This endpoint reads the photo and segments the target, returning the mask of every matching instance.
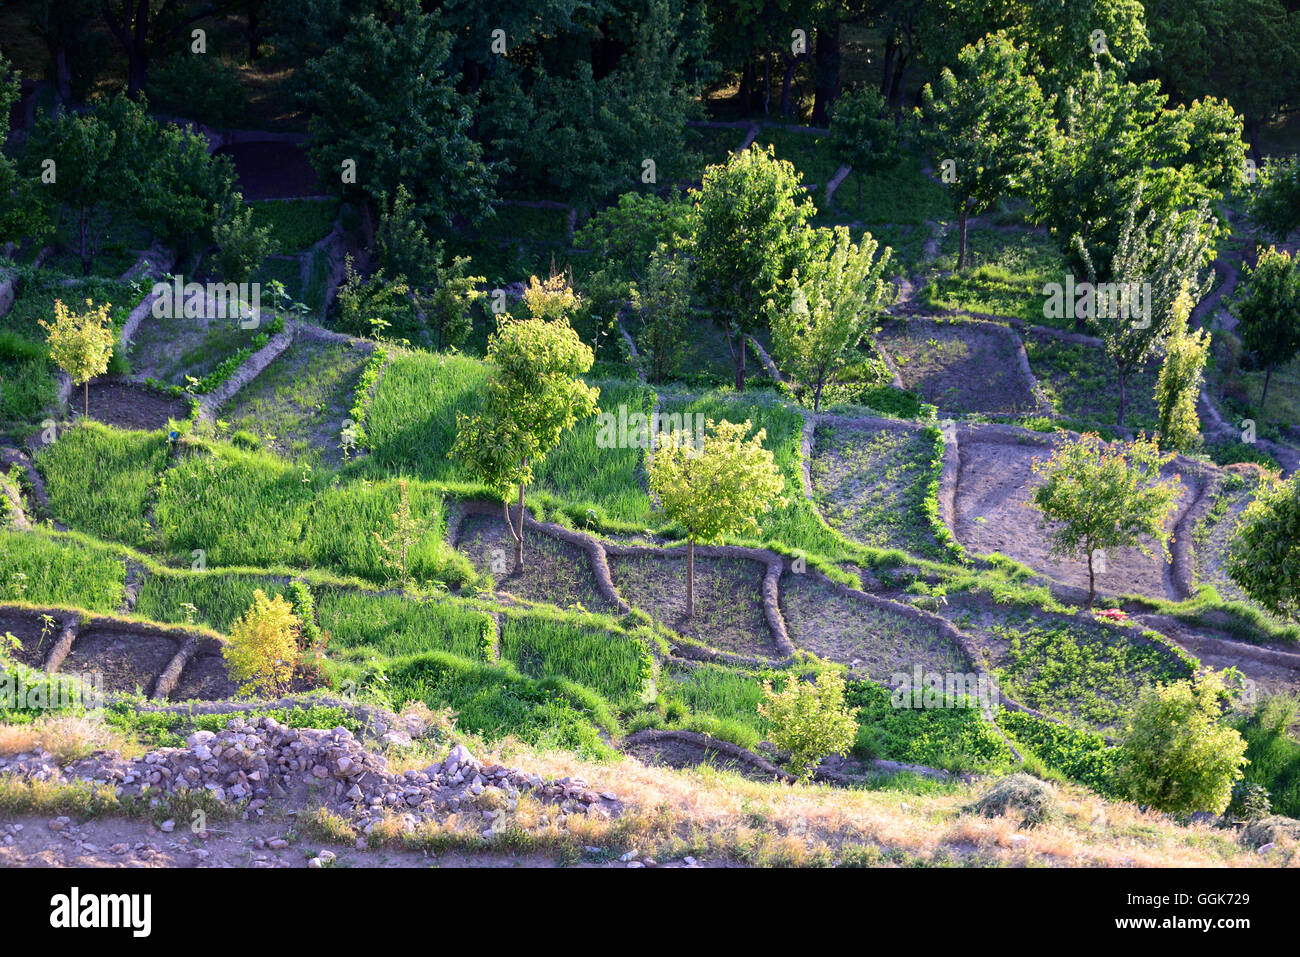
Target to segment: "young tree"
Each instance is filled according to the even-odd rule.
[[[485,277],[469,274],[471,259],[466,256],[455,256],[445,265],[435,265],[430,287],[416,291],[416,303],[423,314],[431,348],[440,350],[458,347],[467,339],[472,329],[472,306],[485,295],[480,287],[486,283]]]
[[[30,242],[38,246],[52,230],[48,206],[42,193],[38,177],[20,175],[18,165],[0,150],[0,246],[10,242]],[[8,138],[10,112],[20,96],[20,77],[17,71],[13,71],[9,62],[0,53],[0,144]]]
[[[239,693],[244,696],[261,695],[270,697],[283,692],[292,677],[300,654],[298,637],[301,624],[290,602],[278,594],[270,600],[261,588],[254,590],[253,603],[232,627],[228,642],[223,646],[222,653],[231,677],[240,684]]]
[[[221,277],[227,281],[242,282],[255,272],[265,259],[278,249],[278,242],[271,235],[270,225],[256,226],[253,221],[253,208],[242,202],[242,196],[236,194],[238,201],[213,228],[213,239],[217,246],[217,260]]]
[[[1106,552],[1122,547],[1138,547],[1145,554],[1154,554],[1144,538],[1152,538],[1166,561],[1169,557],[1167,521],[1177,507],[1180,481],[1178,476],[1162,481],[1159,469],[1173,456],[1162,456],[1154,442],[1141,437],[1126,447],[1105,444],[1099,436],[1090,433],[1071,440],[1062,434],[1062,442],[1047,460],[1035,459],[1032,471],[1044,480],[1033,490],[1032,504],[1042,515],[1040,526],[1049,533],[1050,553],[1053,558],[1087,559],[1089,579],[1088,609],[1092,608],[1095,595],[1094,554],[1099,550]]]
[[[1265,405],[1272,372],[1277,365],[1289,363],[1300,351],[1300,264],[1288,253],[1272,247],[1260,253],[1255,267],[1246,266],[1242,283],[1227,306],[1238,320],[1243,345],[1264,364],[1265,376],[1260,402],[1261,409]]]
[[[495,369],[482,410],[472,415],[457,412],[458,433],[450,453],[502,498],[504,515],[514,543],[516,568],[523,570],[524,495],[536,469],[575,422],[595,412],[599,391],[576,378],[590,369],[595,359],[592,350],[579,339],[555,304],[568,298],[533,279],[534,293],[529,305],[538,308],[529,319],[505,319],[488,342],[487,360]],[[517,528],[510,520],[509,497],[517,488]]]
[[[630,309],[640,322],[636,338],[639,354],[652,382],[659,383],[676,366],[685,344],[687,328],[691,317],[690,304],[691,279],[686,258],[673,255],[666,246],[661,246],[650,254],[643,278],[630,286]]]
[[[114,350],[116,335],[110,312],[111,306],[107,303],[97,307],[87,298],[85,313],[73,313],[59,300],[55,301],[55,320],[53,324],[40,319],[40,325],[47,330],[47,341],[51,360],[67,374],[74,385],[82,385],[84,392],[84,413],[88,417],[88,384],[90,379],[106,372]]]
[[[852,167],[857,187],[857,211],[862,214],[862,185],[864,177],[891,169],[899,163],[902,157],[899,128],[889,115],[883,98],[873,87],[859,86],[844,92],[835,101],[830,120],[830,131],[833,147],[840,161]]]
[[[410,505],[407,479],[397,479],[398,499],[397,509],[391,515],[391,526],[386,536],[374,530],[373,535],[383,551],[381,561],[404,590],[410,583],[410,552],[418,545],[424,530],[412,513]]]
[[[701,188],[690,193],[695,203],[693,236],[690,244],[697,284],[713,312],[713,319],[725,333],[733,361],[736,391],[744,391],[747,353],[745,337],[757,327],[763,314],[763,304],[777,284],[791,275],[800,247],[800,234],[816,211],[800,187],[800,177],[789,162],[775,159],[773,148],[752,147],[732,156],[726,164],[707,168]]]
[[[1207,290],[1209,277],[1201,278],[1201,269],[1208,256],[1209,211],[1204,207],[1161,220],[1154,208],[1139,222],[1137,218],[1142,198],[1139,193],[1129,204],[1111,264],[1111,275],[1118,297],[1096,298],[1085,320],[1102,340],[1106,354],[1115,365],[1119,395],[1117,423],[1123,426],[1127,409],[1127,387],[1130,377],[1164,346],[1174,319],[1174,303],[1185,291],[1195,303]],[[1099,281],[1091,253],[1080,244],[1080,250],[1093,285]]]
[[[813,682],[805,681],[794,675],[789,676],[781,692],[774,691],[770,681],[763,682],[764,702],[758,705],[759,714],[771,721],[770,741],[780,751],[790,752],[788,768],[801,782],[811,779],[820,760],[830,754],[845,755],[853,744],[857,730],[857,709],[847,707],[844,699],[845,681],[838,672],[824,672]]]
[[[839,226],[834,229],[829,256],[802,264],[788,282],[790,307],[782,308],[772,299],[767,304],[774,349],[781,367],[813,393],[813,411],[818,412],[824,387],[846,363],[849,354],[872,326],[889,285],[882,275],[892,252],[887,246],[879,259],[874,258],[879,243],[867,232],[859,244],[852,244],[847,227]]]
[[[1047,138],[1046,106],[1036,80],[1026,69],[1026,48],[1013,46],[1004,36],[996,33],[961,51],[956,70],[944,68],[935,87],[927,84],[922,93],[924,120],[923,135],[939,167],[951,160],[953,180],[947,182],[951,202],[958,217],[960,233],[957,269],[965,267],[968,216],[985,210],[1002,195],[1020,189]]]
[[[1197,674],[1193,680],[1146,686],[1139,694],[1120,752],[1119,763],[1120,777],[1132,801],[1166,812],[1181,813],[1201,811],[1222,812],[1230,801],[1233,782],[1242,777],[1247,744],[1238,731],[1223,722],[1221,705],[1227,694],[1221,675],[1208,669]]]
[[[1276,481],[1266,486],[1244,512],[1231,542],[1227,566],[1229,575],[1249,597],[1277,616],[1300,622],[1300,481],[1294,475],[1284,482]]]
[[[1205,330],[1189,331],[1187,323],[1193,306],[1191,298],[1184,290],[1175,301],[1172,310],[1173,316],[1165,347],[1165,356],[1155,389],[1155,397],[1159,415],[1158,435],[1161,448],[1166,451],[1187,450],[1199,439],[1199,420],[1196,408],[1210,345],[1210,334]]]
[[[773,507],[785,486],[772,452],[762,446],[767,434],[763,428],[746,441],[752,422],[707,421],[704,434],[697,436],[685,431],[659,434],[657,450],[650,462],[649,485],[669,517],[688,531],[687,560],[686,618],[694,617],[694,558],[696,542],[717,542],[725,535],[758,530],[757,516]]]

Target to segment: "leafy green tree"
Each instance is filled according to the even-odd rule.
[[[1239,321],[1239,330],[1243,344],[1265,366],[1265,376],[1260,402],[1261,407],[1265,406],[1272,373],[1276,365],[1284,365],[1300,353],[1300,264],[1288,253],[1272,247],[1260,253],[1255,267],[1246,266],[1242,283],[1228,304],[1228,308]]]
[[[29,175],[20,175],[17,163],[0,150],[0,245],[13,241],[39,244],[52,230],[48,206],[37,184],[37,178]],[[20,76],[0,53],[0,144],[8,138],[10,112],[20,96]]]
[[[790,276],[799,256],[801,235],[816,209],[801,190],[800,177],[788,161],[777,160],[772,149],[753,146],[732,156],[727,163],[706,169],[701,188],[690,192],[695,204],[693,233],[690,245],[697,285],[713,312],[713,319],[725,333],[733,361],[736,391],[744,391],[747,353],[745,338],[757,328],[762,317],[764,303],[776,285]]]
[[[812,392],[814,413],[819,411],[824,386],[847,364],[850,355],[872,326],[890,285],[882,276],[892,253],[887,246],[878,260],[875,254],[880,244],[867,232],[858,244],[852,244],[847,227],[835,227],[829,255],[800,265],[789,282],[789,308],[781,308],[773,299],[767,303],[773,346],[779,366]]]
[[[51,360],[68,375],[73,385],[83,385],[84,413],[88,418],[88,384],[91,379],[106,372],[114,350],[116,335],[108,304],[97,306],[87,298],[84,312],[78,313],[71,311],[59,299],[54,302],[55,320],[52,324],[40,319],[40,325],[47,330],[47,341]]]
[[[1085,321],[1102,340],[1105,353],[1115,365],[1119,395],[1117,423],[1123,426],[1127,409],[1127,389],[1129,378],[1164,347],[1174,320],[1174,305],[1180,295],[1188,293],[1195,303],[1208,289],[1209,276],[1201,277],[1201,268],[1208,255],[1209,213],[1204,207],[1160,222],[1153,208],[1139,222],[1142,196],[1135,197],[1129,205],[1111,263],[1111,278],[1115,295],[1098,296]],[[1080,249],[1091,282],[1096,286],[1099,282],[1089,250]]]
[[[356,335],[368,335],[376,339],[398,338],[403,339],[416,333],[415,305],[409,294],[411,290],[404,280],[386,280],[382,269],[366,279],[356,271],[350,255],[345,262],[345,278],[338,290],[336,301],[337,321],[342,329]]]
[[[1249,207],[1250,219],[1264,232],[1280,243],[1300,226],[1300,162],[1293,158],[1277,160],[1270,160],[1260,172],[1258,189],[1251,195]]]
[[[1073,271],[1080,273],[1090,269],[1103,281],[1111,278],[1112,262],[1133,196],[1140,195],[1158,222],[1170,222],[1189,209],[1212,206],[1241,182],[1244,166],[1241,120],[1227,103],[1210,97],[1166,110],[1167,97],[1156,82],[1127,83],[1116,71],[1097,69],[1088,72],[1057,103],[1058,119],[1042,157],[1029,181],[1037,220],[1045,225]],[[1206,218],[1202,225],[1211,248],[1226,227],[1216,219]],[[1085,262],[1081,250],[1088,249],[1091,261]]]
[[[834,150],[841,161],[853,168],[857,189],[857,211],[862,213],[862,183],[864,177],[892,169],[901,161],[902,155],[899,128],[889,115],[883,98],[874,88],[862,86],[845,91],[836,100],[830,116],[830,134]]]
[[[1143,64],[1152,46],[1148,36],[1143,0],[1059,0],[1050,4],[1031,2],[1014,2],[1002,8],[1005,19],[999,22],[1013,42],[1026,45],[1030,55],[1030,67],[1046,93],[1055,94],[1063,91],[1091,68],[1094,62],[1121,68]]]
[[[1046,107],[1036,80],[1027,72],[1025,47],[1014,47],[1003,35],[992,35],[962,50],[955,70],[944,69],[935,86],[927,85],[922,92],[924,124],[922,134],[939,168],[950,161],[949,197],[959,221],[960,236],[957,269],[965,267],[968,216],[986,209],[1002,195],[1020,190],[1047,137]]]
[[[1172,456],[1162,456],[1154,442],[1140,437],[1128,446],[1106,445],[1097,434],[1085,434],[1075,439],[1064,438],[1047,460],[1035,459],[1033,473],[1043,479],[1033,492],[1031,503],[1041,514],[1040,526],[1047,532],[1052,558],[1087,559],[1089,578],[1088,609],[1092,607],[1095,594],[1094,555],[1099,551],[1109,552],[1121,547],[1138,547],[1145,554],[1154,554],[1145,539],[1152,539],[1166,561],[1169,557],[1167,520],[1177,507],[1180,481],[1177,476],[1162,481],[1159,470]]]
[[[695,159],[686,144],[686,120],[696,113],[701,75],[687,67],[698,58],[702,38],[679,4],[652,0],[644,4],[610,9],[609,32],[618,36],[626,54],[619,57],[577,30],[566,33],[563,51],[548,44],[518,46],[494,63],[492,76],[483,86],[482,130],[494,153],[513,164],[517,176],[542,193],[560,195],[586,209],[608,195],[646,182],[647,161],[653,161],[654,182],[663,183],[687,176]]]
[[[666,246],[661,246],[651,253],[642,279],[631,285],[629,308],[638,321],[636,340],[640,357],[651,381],[659,383],[675,368],[683,351],[691,318],[690,294],[692,281],[685,258],[672,255]]]
[[[161,46],[182,36],[192,24],[214,15],[221,5],[214,3],[191,4],[179,0],[100,0],[100,7],[109,30],[127,58],[127,95],[134,99],[141,95],[147,83],[149,65]]]
[[[762,446],[767,434],[763,428],[748,440],[752,422],[707,421],[703,435],[694,435],[684,430],[658,435],[659,446],[649,464],[649,487],[661,502],[665,513],[687,531],[687,581],[685,618],[694,617],[694,559],[696,542],[719,542],[725,535],[758,530],[757,516],[774,507],[785,486],[772,452]]]
[[[1223,723],[1222,703],[1228,694],[1220,674],[1206,669],[1190,680],[1148,686],[1141,690],[1120,750],[1119,763],[1120,778],[1133,802],[1166,812],[1183,813],[1202,811],[1221,813],[1230,802],[1233,782],[1242,777],[1247,744],[1239,732]]]
[[[1265,487],[1244,512],[1231,542],[1227,566],[1230,577],[1255,601],[1275,615],[1300,622],[1300,484],[1294,474],[1289,480],[1274,482]]]
[[[438,29],[435,16],[423,13],[417,0],[381,0],[378,11],[354,17],[340,40],[304,65],[302,103],[311,112],[309,156],[324,184],[344,196],[376,203],[403,184],[409,189],[416,208],[425,222],[451,225],[455,217],[481,218],[493,199],[495,172],[482,158],[480,145],[471,136],[473,99],[457,90],[454,78],[445,71],[452,38]]]
[[[1193,305],[1191,298],[1184,291],[1175,301],[1172,311],[1173,316],[1165,346],[1165,355],[1155,389],[1155,397],[1159,415],[1158,435],[1161,448],[1167,451],[1186,450],[1192,447],[1200,437],[1197,404],[1210,345],[1210,334],[1205,330],[1188,331],[1188,321]]]
[[[427,284],[438,266],[441,255],[440,245],[431,239],[425,224],[415,207],[411,193],[404,184],[399,184],[391,200],[386,196],[381,199],[379,224],[376,230],[376,243],[380,268],[392,276],[400,277],[417,287]]]
[[[758,707],[759,713],[771,723],[770,740],[777,749],[789,753],[788,768],[801,781],[810,780],[822,758],[830,754],[843,755],[848,753],[857,733],[857,709],[848,707],[845,701],[845,681],[838,672],[823,672],[811,683],[793,675],[788,677],[782,690],[775,692],[769,680],[763,684],[764,700]]]
[[[457,412],[457,435],[450,454],[502,498],[505,520],[515,544],[515,565],[523,571],[524,494],[538,467],[568,429],[595,411],[599,391],[577,377],[591,369],[595,356],[568,324],[567,317],[553,308],[562,296],[548,295],[544,304],[540,292],[536,298],[541,309],[525,319],[505,319],[488,342],[487,359],[494,369],[482,410],[471,415]],[[509,495],[517,489],[517,527],[510,521]]]
[[[278,242],[272,237],[270,226],[258,226],[254,224],[252,207],[243,203],[240,195],[239,201],[213,229],[213,239],[217,246],[217,261],[221,276],[228,281],[242,282],[255,272],[268,256],[274,253],[278,247]]]
[[[74,100],[84,100],[108,58],[108,40],[99,31],[87,28],[100,15],[99,0],[41,0],[35,6],[30,19],[35,32],[45,45],[48,59],[46,78],[51,81],[59,101],[64,104]]]

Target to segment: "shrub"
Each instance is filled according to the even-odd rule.
[[[240,205],[223,220],[214,226],[213,237],[218,248],[217,261],[221,276],[228,281],[243,282],[260,267],[267,256],[275,252],[278,246],[268,226],[255,226],[252,207]]]
[[[298,639],[300,624],[291,604],[279,595],[269,599],[261,589],[255,589],[252,604],[232,628],[229,641],[223,649],[223,655],[232,678],[240,682],[239,693],[244,696],[276,694],[283,690],[292,676],[299,656]]]
[[[219,57],[181,52],[154,66],[149,73],[149,99],[165,112],[173,112],[218,127],[232,125],[244,116],[245,99],[237,68]]]
[[[1014,813],[1020,816],[1020,827],[1029,828],[1050,821],[1059,816],[1060,808],[1055,792],[1044,782],[1027,774],[1019,773],[999,779],[984,794],[964,810],[991,818]]]
[[[1203,671],[1192,681],[1178,681],[1162,686],[1149,686],[1140,693],[1127,734],[1121,746],[1120,776],[1132,800],[1168,812],[1223,811],[1229,803],[1233,781],[1241,777],[1247,744],[1239,732],[1221,723],[1220,704],[1226,693],[1222,678],[1214,672]]]
[[[770,682],[763,683],[765,700],[758,708],[760,714],[771,722],[771,740],[778,750],[789,752],[788,769],[801,780],[809,780],[817,763],[828,754],[845,755],[854,743],[857,730],[856,718],[857,710],[848,708],[844,701],[845,683],[838,673],[825,672],[812,683],[796,679],[789,680],[781,692],[774,691]]]

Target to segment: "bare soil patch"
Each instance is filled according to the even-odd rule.
[[[89,389],[90,414],[93,419],[114,427],[152,431],[166,427],[169,419],[183,420],[188,416],[189,406],[183,399],[166,397],[141,386],[113,379],[91,381]],[[74,388],[70,399],[74,409],[81,405],[81,391]]]
[[[1016,414],[1034,411],[1038,403],[1019,369],[1016,336],[1010,329],[983,323],[949,322],[913,317],[905,321],[886,322],[876,340],[892,359],[906,388],[912,389],[943,410],[955,412]]]
[[[511,594],[523,599],[568,607],[580,605],[587,610],[614,613],[618,612],[600,593],[585,553],[580,549],[526,528],[524,532],[524,567],[521,573],[514,565],[514,542],[505,526],[504,516],[472,515],[464,520],[456,547],[481,571],[493,575],[498,591]]]
[[[237,691],[237,685],[228,675],[224,661],[219,654],[207,653],[193,656],[186,664],[178,681],[169,698],[174,701],[195,700],[218,700],[233,697]]]
[[[1068,561],[1049,558],[1045,534],[1038,526],[1039,514],[1029,503],[1037,480],[1032,473],[1033,460],[1050,456],[1050,448],[1030,442],[1021,445],[979,440],[976,432],[973,439],[963,438],[959,444],[960,461],[955,510],[955,535],[963,545],[983,555],[997,551],[1065,584],[1086,588],[1088,584],[1087,561]],[[1139,593],[1148,596],[1178,600],[1166,563],[1157,552],[1151,558],[1136,548],[1123,548],[1108,556],[1095,578],[1098,591],[1112,594]],[[1194,500],[1201,484],[1195,477],[1183,473],[1178,506],[1168,525],[1174,527]],[[1165,476],[1175,473],[1167,466]]]
[[[232,430],[244,430],[258,436],[269,448],[298,460],[309,459],[334,467],[342,462],[341,433],[352,405],[356,384],[370,351],[353,343],[331,343],[298,339],[218,412],[218,418],[229,422]]]
[[[923,508],[931,473],[930,463],[934,445],[921,428],[870,429],[824,424],[816,429],[810,473],[816,505],[828,523],[849,538],[868,546],[899,549],[932,556],[939,550]]]
[[[691,620],[684,617],[687,561],[686,557],[612,556],[608,560],[613,581],[624,599],[680,633],[697,639],[717,650],[748,656],[775,656],[779,654],[763,613],[761,585],[765,570],[759,563],[737,559],[695,558],[695,615]]]
[[[708,765],[719,770],[732,771],[755,780],[767,781],[772,778],[751,765],[702,745],[676,739],[669,739],[655,742],[643,742],[624,746],[623,752],[647,765],[679,769]]]
[[[0,635],[11,633],[20,641],[21,647],[12,655],[16,660],[29,667],[40,669],[53,644],[58,641],[62,628],[61,620],[57,617],[47,625],[37,612],[24,612],[0,611]]]
[[[180,649],[179,643],[159,634],[137,631],[126,626],[118,627],[94,624],[79,632],[59,671],[71,674],[101,674],[104,692],[150,692],[155,679]]]
[[[968,671],[969,665],[962,652],[936,629],[843,595],[827,582],[812,576],[791,574],[783,577],[782,608],[791,639],[795,645],[827,659],[847,664],[852,671],[886,684],[893,674],[912,671],[918,665],[926,672],[948,673]]]

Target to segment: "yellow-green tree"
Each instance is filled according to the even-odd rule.
[[[780,692],[774,691],[771,682],[764,682],[764,702],[758,705],[759,714],[771,721],[770,740],[778,750],[789,752],[789,770],[800,780],[808,780],[822,758],[830,754],[846,755],[857,733],[856,709],[847,708],[844,700],[845,682],[837,672],[826,672],[817,677],[815,682],[804,681],[795,676],[789,678]]]
[[[1158,437],[1161,448],[1166,451],[1185,450],[1192,446],[1199,436],[1199,420],[1196,409],[1211,338],[1206,330],[1188,331],[1188,321],[1193,305],[1192,297],[1184,289],[1173,303],[1173,316],[1165,348],[1166,352],[1156,386],[1155,397],[1159,413]]]
[[[1160,469],[1172,456],[1161,456],[1155,442],[1142,437],[1127,446],[1108,444],[1092,433],[1062,441],[1048,460],[1034,460],[1033,471],[1044,480],[1033,492],[1032,505],[1042,513],[1041,525],[1049,534],[1050,555],[1055,558],[1087,559],[1089,578],[1088,608],[1092,608],[1095,592],[1094,554],[1128,546],[1137,547],[1146,554],[1154,553],[1145,539],[1153,539],[1167,561],[1169,556],[1167,520],[1177,505],[1180,478],[1161,480]]]
[[[686,618],[694,616],[693,582],[695,542],[719,542],[725,535],[758,530],[757,516],[774,506],[785,486],[771,451],[762,446],[767,433],[761,428],[752,438],[746,439],[752,424],[708,420],[702,436],[684,430],[659,434],[659,446],[650,464],[649,484],[668,516],[685,528],[688,535]]]
[[[106,372],[114,350],[115,332],[110,314],[111,304],[95,306],[91,299],[85,299],[85,312],[74,313],[59,300],[55,301],[55,320],[52,325],[41,319],[40,325],[47,330],[47,342],[51,359],[68,375],[74,385],[83,385],[84,411],[88,417],[88,383],[90,379]]]
[[[472,415],[457,413],[457,436],[449,455],[461,461],[475,477],[487,484],[502,498],[504,515],[514,543],[516,568],[523,569],[524,496],[535,470],[575,422],[595,412],[599,391],[577,377],[591,369],[595,355],[568,324],[568,315],[579,303],[564,277],[553,277],[545,283],[538,283],[535,276],[524,298],[532,316],[524,319],[505,319],[488,342],[487,359],[496,372],[488,387],[483,410]],[[517,526],[510,521],[509,497],[517,491]]]
[[[1147,686],[1140,694],[1120,751],[1120,776],[1132,801],[1168,812],[1224,811],[1230,800],[1233,782],[1242,776],[1247,744],[1238,731],[1223,722],[1221,704],[1227,695],[1223,680],[1218,672],[1201,671],[1192,681],[1178,681],[1160,686]]]
[[[269,599],[262,589],[255,589],[252,603],[231,629],[229,640],[223,648],[223,657],[232,678],[240,683],[239,693],[245,696],[278,694],[286,688],[294,673],[300,655],[298,640],[301,624],[294,612],[292,604],[279,594]]]

